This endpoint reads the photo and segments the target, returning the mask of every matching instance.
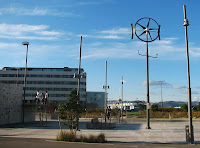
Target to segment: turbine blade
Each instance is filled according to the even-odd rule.
[[[160,24],[158,30],[158,36],[160,41]]]
[[[157,30],[159,29],[149,28],[149,30]]]
[[[145,29],[147,28],[141,25],[142,24],[136,23],[144,29]]]
[[[131,24],[132,28],[132,39],[133,39],[135,32],[135,27],[134,29],[133,24]]]
[[[140,34],[139,37],[145,33],[147,31],[142,31],[144,32]]]
[[[151,39],[151,42],[153,40],[149,31],[148,33]]]
[[[150,19],[150,17],[147,25],[147,29],[149,27]]]

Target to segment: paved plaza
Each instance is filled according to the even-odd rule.
[[[114,142],[127,143],[182,143],[182,144],[186,143],[185,125],[189,125],[187,120],[152,120],[150,125],[152,129],[146,129],[146,121],[137,119],[133,121],[128,121],[128,123],[119,123],[115,129],[104,130],[90,129],[86,129],[86,123],[90,121],[89,119],[80,119],[80,128],[81,130],[76,133],[79,134],[83,134],[87,135],[92,134],[96,135],[103,132],[106,136],[107,141],[114,143]],[[29,138],[33,138],[46,139],[55,140],[56,136],[60,130],[58,124],[59,126],[58,120],[47,121],[47,126],[41,126],[40,122],[31,123],[27,124],[23,127],[20,125],[13,125],[9,127],[1,126],[0,131],[0,137],[6,137]],[[194,130],[194,137],[195,143],[200,143],[200,120],[196,120],[193,122]],[[63,130],[67,127],[63,126]]]

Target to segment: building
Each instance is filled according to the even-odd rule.
[[[124,102],[117,100],[109,100],[108,102],[108,106],[112,107],[110,108],[112,109],[117,108],[122,109],[123,107],[123,111],[124,110],[130,111],[137,110],[139,109],[138,102],[138,101],[123,101]],[[143,102],[141,101],[139,101],[139,102]]]
[[[75,73],[79,72],[77,68],[71,68],[66,67],[62,68],[27,68],[26,81],[27,82],[26,89],[26,95],[25,99],[28,100],[35,100],[36,92],[38,90],[44,94],[47,90],[49,95],[49,100],[60,101],[66,101],[71,90],[73,89],[77,89],[77,82],[78,84],[77,78],[74,78],[74,73]],[[4,67],[0,72],[0,83],[12,84],[16,84],[23,87],[24,85],[24,73],[25,68],[13,67]],[[85,102],[86,98],[86,74],[82,68],[80,73],[84,73],[83,77],[81,77],[80,84],[80,100],[81,102]]]
[[[87,108],[104,108],[104,104],[105,92],[97,92],[87,91],[87,100],[86,104]]]

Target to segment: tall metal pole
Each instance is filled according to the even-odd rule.
[[[107,60],[105,63],[105,95],[104,102],[105,110],[104,108],[105,114],[105,122],[106,122],[107,108]]]
[[[123,75],[122,77],[122,114],[121,112],[122,120],[122,124],[123,122],[123,107],[124,109],[123,104]]]
[[[194,142],[193,126],[192,121],[192,111],[191,106],[192,108],[191,103],[191,94],[190,79],[190,73],[189,56],[188,41],[187,26],[189,26],[189,23],[186,16],[186,7],[187,6],[183,5],[184,17],[184,22],[183,26],[185,27],[185,34],[186,50],[187,66],[188,83],[188,109],[189,125],[190,139],[190,143],[193,144]]]
[[[24,75],[24,94],[23,107],[23,126],[24,126],[25,112],[25,108],[24,110],[25,106],[25,99],[26,95],[25,97],[26,93],[26,77],[27,69],[27,65],[28,51],[28,43],[27,45],[26,58],[25,72]]]
[[[80,44],[79,57],[79,61],[78,74],[78,78],[77,93],[78,99],[77,104],[81,103],[80,102],[80,75],[81,71],[80,73],[81,67],[81,55],[82,41],[82,35],[80,38]],[[77,128],[78,131],[79,129],[79,115],[77,115],[76,118],[77,122],[76,120],[77,124],[76,122],[77,126],[76,128]]]
[[[163,81],[157,81],[160,82],[161,86],[161,107],[163,107],[163,103],[162,94],[162,85]]]
[[[79,90],[80,92],[80,76],[81,62],[81,55],[82,41],[82,35],[80,38],[80,44],[79,57],[79,61],[78,74],[78,80],[77,93],[78,97],[79,95],[79,100],[77,101],[80,101],[80,97],[79,92],[80,94]]]
[[[146,42],[147,40],[146,45],[146,59],[147,65],[146,69],[147,73],[147,83],[146,81],[147,85],[146,83],[147,87],[147,100],[146,109],[147,123],[147,127],[145,128],[150,129],[151,129],[150,126],[150,117],[149,112],[150,114],[149,107],[149,61],[148,46],[148,31],[146,31]]]

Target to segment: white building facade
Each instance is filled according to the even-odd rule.
[[[75,73],[79,72],[77,68],[71,68],[66,67],[62,68],[27,68],[26,79],[26,95],[25,99],[28,100],[35,100],[36,92],[37,90],[43,93],[48,92],[49,96],[48,100],[59,101],[66,101],[71,90],[76,89],[77,89],[78,79],[74,77],[74,73]],[[11,67],[4,67],[0,72],[0,83],[12,84],[16,84],[22,86],[23,88],[24,84],[24,73],[25,68]],[[84,73],[80,80],[80,101],[85,103],[86,99],[86,74],[82,68],[80,73]]]

